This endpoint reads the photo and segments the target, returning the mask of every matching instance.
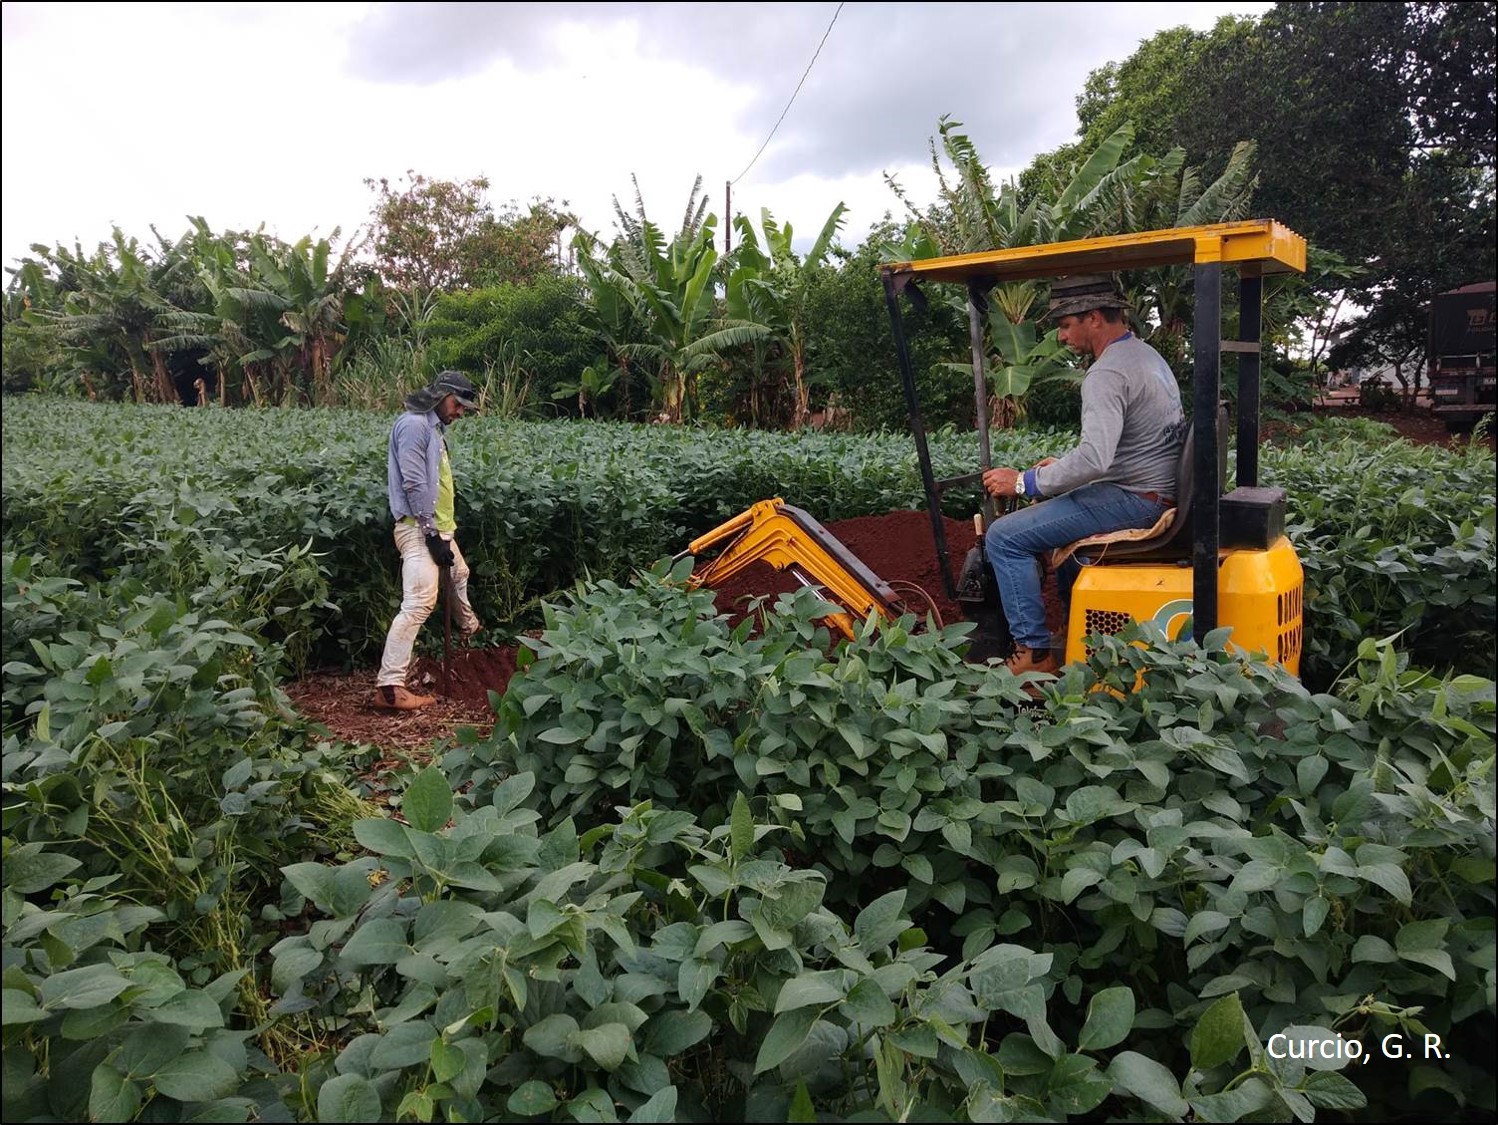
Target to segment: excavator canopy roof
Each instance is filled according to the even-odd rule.
[[[1267,219],[1178,228],[1010,248],[881,265],[881,271],[895,280],[898,289],[907,280],[954,282],[983,281],[994,283],[1086,273],[1215,262],[1236,267],[1245,276],[1304,271],[1306,266],[1306,239],[1277,221]]]

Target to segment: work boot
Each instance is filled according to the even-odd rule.
[[[1054,675],[1059,672],[1059,664],[1050,649],[1034,649],[1017,645],[1014,651],[1005,661],[1005,665],[1012,674],[1017,675],[1027,672],[1036,672]]]
[[[386,686],[377,687],[374,694],[374,706],[381,709],[400,711],[413,711],[427,706],[435,702],[435,696],[415,694],[403,686]]]

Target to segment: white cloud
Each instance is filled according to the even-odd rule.
[[[633,208],[633,172],[653,219],[674,230],[699,172],[713,212],[721,214],[724,182],[742,172],[778,118],[836,9],[835,3],[716,5],[5,4],[0,90],[4,109],[0,259],[9,266],[34,242],[97,244],[114,225],[145,241],[153,224],[168,238],[186,230],[188,215],[203,215],[216,231],[259,226],[286,238],[351,232],[367,220],[372,200],[365,177],[398,179],[409,169],[437,178],[489,177],[494,205],[540,197],[568,201],[588,227],[607,236],[613,229],[612,197]],[[926,144],[943,112],[960,118],[984,155],[1012,170],[1071,136],[1074,100],[1089,69],[1127,55],[1154,30],[1180,22],[1207,28],[1222,12],[1261,12],[1268,4],[985,5],[848,3],[775,139],[733,191],[734,210],[756,217],[765,205],[809,240],[839,199],[851,207],[843,238],[851,244],[897,202],[880,173],[895,171],[919,201],[932,197]]]

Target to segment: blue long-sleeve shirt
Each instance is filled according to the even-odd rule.
[[[406,411],[394,422],[389,443],[387,469],[389,507],[395,520],[409,517],[421,522],[435,517],[441,461],[445,451],[445,427],[434,411],[421,412]]]

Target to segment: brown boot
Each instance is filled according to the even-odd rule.
[[[1017,645],[1013,653],[1005,661],[1006,666],[1011,673],[1018,675],[1027,672],[1036,672],[1054,675],[1059,672],[1059,663],[1049,649],[1034,649]]]
[[[418,710],[435,702],[435,697],[428,695],[418,695],[401,686],[380,686],[375,689],[373,703],[375,707],[386,710],[407,711]]]

